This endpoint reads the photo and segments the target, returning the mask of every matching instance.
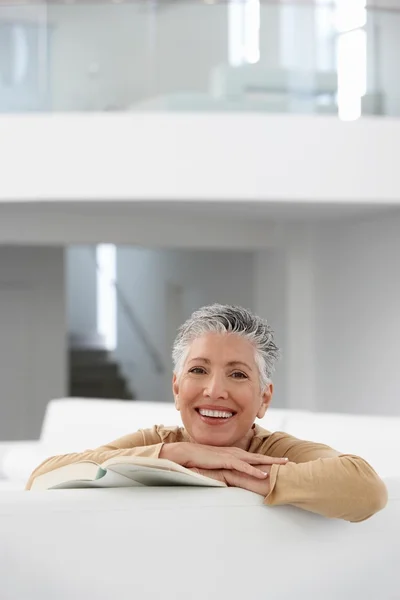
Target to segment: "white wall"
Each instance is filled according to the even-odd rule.
[[[287,385],[288,349],[287,345],[288,339],[287,316],[288,291],[287,268],[287,255],[285,250],[277,248],[259,250],[255,252],[254,269],[254,288],[255,300],[254,311],[269,322],[275,333],[275,340],[282,352],[282,358],[279,362],[273,377],[274,388],[273,407],[285,407],[287,402]]]
[[[154,205],[150,202],[141,203],[93,202],[70,202],[22,203],[16,202],[0,203],[0,243],[15,244],[81,245],[106,243],[134,245],[147,247],[192,248],[220,248],[253,249],[271,247],[280,236],[281,228],[276,227],[274,220],[261,219],[247,206],[242,204],[242,214],[234,216],[231,205],[222,204],[217,211],[213,210],[216,205],[199,202],[194,207],[188,199],[188,203],[179,204],[159,203]],[[294,207],[286,206],[286,214],[291,213]],[[260,217],[264,213],[261,206]],[[0,177],[0,190],[3,181]]]
[[[66,327],[64,289],[64,271],[63,252],[62,248],[14,247],[0,246],[0,376],[1,384],[0,407],[0,439],[33,439],[39,436],[42,420],[47,402],[52,398],[64,396],[66,391]]]
[[[316,358],[315,333],[316,329],[315,250],[314,238],[321,225],[319,222],[309,223],[287,224],[281,231],[281,236],[274,249],[259,250],[256,254],[255,287],[256,299],[256,312],[269,320],[276,332],[276,339],[282,351],[282,359],[279,363],[273,380],[275,385],[274,406],[295,409],[319,410],[316,394]]]
[[[320,229],[316,242],[316,344],[315,363],[318,409],[328,411],[365,412],[377,414],[400,414],[400,372],[399,368],[400,346],[400,214],[389,217],[372,219],[339,226],[325,226]]]
[[[69,246],[65,252],[66,263],[67,325],[68,333],[82,336],[94,334],[97,330],[97,279],[95,246]]]
[[[239,304],[254,310],[254,257],[252,252],[234,252],[151,250],[132,248],[118,248],[118,278],[121,288],[140,321],[145,328],[149,338],[160,354],[166,368],[165,375],[156,376],[155,368],[143,345],[132,331],[131,327],[124,314],[120,312],[118,326],[118,343],[117,356],[123,363],[131,378],[133,388],[139,399],[168,401],[172,399],[171,387],[172,365],[170,356],[176,329],[194,310],[204,305],[215,302]],[[171,301],[167,295],[172,293],[172,298],[178,299],[180,306],[171,310]],[[170,318],[174,322],[171,326]]]
[[[400,347],[400,212],[385,216],[373,216],[334,221],[330,223],[299,224],[288,230],[275,251],[267,250],[257,252],[256,271],[256,311],[271,320],[283,349],[283,359],[275,378],[277,391],[276,404],[287,408],[337,412],[383,414],[400,414],[400,373],[399,369]]]
[[[276,387],[275,406],[360,413],[399,414],[400,378],[398,374],[398,341],[400,337],[400,213],[385,216],[376,216],[290,227],[275,248],[254,252],[170,251],[121,248],[118,255],[119,273],[123,290],[164,361],[167,373],[159,378],[143,346],[132,333],[125,316],[121,314],[118,325],[118,356],[132,373],[132,384],[139,398],[170,400],[170,347],[177,327],[196,307],[216,301],[242,304],[269,319],[275,329],[278,343],[283,348],[283,359],[274,378]],[[56,248],[4,247],[0,247],[1,338],[1,375],[3,391],[0,407],[0,438],[34,437],[38,435],[45,405],[51,397],[63,395],[66,387],[65,354],[66,317],[62,250]]]
[[[285,345],[286,349],[286,404],[288,408],[300,408],[310,410],[319,410],[318,403],[315,392],[316,382],[315,370],[316,366],[316,349],[315,345],[316,325],[315,262],[315,252],[314,235],[318,232],[320,227],[319,223],[310,224],[305,223],[292,226],[288,231],[284,243],[287,255],[286,266],[286,331]]]

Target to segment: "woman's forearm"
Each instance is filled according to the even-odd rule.
[[[26,485],[26,490],[30,490],[34,479],[39,476],[64,466],[83,461],[93,461],[100,465],[107,460],[120,456],[136,456],[158,458],[163,445],[162,443],[149,446],[140,446],[131,448],[110,450],[104,447],[79,453],[74,453],[63,455],[54,456],[47,459],[36,468],[31,475]]]
[[[387,493],[386,486],[368,463],[359,457],[348,455],[344,455],[333,458],[323,458],[299,464],[289,463],[283,468],[273,464],[270,474],[270,492],[264,501],[268,505],[278,505],[291,504],[312,512],[331,518],[339,518],[353,522],[363,521],[385,507],[387,500]]]

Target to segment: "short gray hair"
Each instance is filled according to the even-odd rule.
[[[248,340],[255,347],[255,360],[259,370],[260,384],[261,391],[270,383],[270,378],[275,369],[275,365],[281,355],[280,351],[274,341],[274,333],[267,321],[258,316],[254,315],[248,310],[239,306],[214,304],[200,308],[194,312],[191,316],[179,329],[173,347],[172,356],[174,364],[174,371],[177,376],[181,374],[190,346],[193,340],[207,333],[234,333]]]

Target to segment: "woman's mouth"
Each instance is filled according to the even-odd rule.
[[[230,421],[234,417],[236,413],[232,411],[226,410],[220,410],[201,408],[196,408],[196,411],[199,415],[203,422],[213,425],[219,425],[224,424]]]

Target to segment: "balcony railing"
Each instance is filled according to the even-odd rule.
[[[298,1],[233,0],[228,2],[170,0],[81,2],[77,0],[41,3],[1,0],[0,5],[0,112],[53,111],[253,111],[334,114],[345,120],[352,120],[366,114],[400,116],[400,87],[397,64],[400,53],[400,0],[393,0],[384,8],[367,7],[364,0]]]

